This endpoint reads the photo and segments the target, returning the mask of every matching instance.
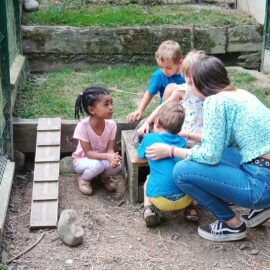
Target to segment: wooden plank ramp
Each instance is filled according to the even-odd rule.
[[[58,213],[59,176],[60,149],[61,125],[61,118],[38,118],[35,161],[33,185],[32,198],[30,222],[30,229],[47,228],[57,227]]]

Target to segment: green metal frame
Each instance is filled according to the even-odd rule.
[[[0,0],[0,31],[1,37],[0,46],[0,68],[1,80],[3,99],[4,100],[3,113],[5,121],[5,126],[3,136],[2,138],[4,143],[3,146],[3,153],[0,154],[10,158],[12,155],[12,138],[13,136],[12,131],[11,116],[12,118],[11,109],[11,103],[10,72],[9,54],[8,39],[7,15],[7,9],[6,2],[7,0]]]
[[[20,0],[13,0],[14,12],[15,17],[16,31],[17,47],[19,48],[19,52],[22,53],[22,46],[21,29],[21,11],[22,5]]]
[[[264,42],[264,48],[266,49],[270,49],[270,0],[266,0],[266,4],[265,19],[265,24],[264,31],[265,35]]]

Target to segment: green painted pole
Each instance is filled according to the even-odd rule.
[[[16,29],[16,35],[17,47],[19,48],[19,52],[22,53],[22,47],[21,30],[21,9],[22,5],[21,0],[13,0],[14,13]]]
[[[12,158],[13,154],[12,153],[12,136],[13,138],[12,129],[12,125],[11,121],[12,117],[11,110],[11,99],[10,76],[9,52],[8,41],[8,34],[7,19],[7,15],[6,0],[0,0],[0,32],[1,36],[0,49],[0,72],[2,89],[3,101],[3,113],[5,121],[5,126],[4,131],[2,135],[3,143],[3,154],[8,158]]]

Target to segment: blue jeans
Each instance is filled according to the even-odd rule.
[[[270,207],[270,169],[246,163],[240,165],[240,156],[238,151],[233,148],[229,148],[224,151],[220,163],[216,165],[208,165],[188,160],[182,160],[176,164],[173,171],[173,175],[176,185],[184,192],[197,201],[211,212],[218,220],[227,221],[235,216],[234,212],[228,206],[224,201],[231,202],[241,207],[259,209],[267,207]]]

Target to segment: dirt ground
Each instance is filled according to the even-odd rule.
[[[257,228],[248,231],[247,240],[230,243],[217,243],[206,241],[197,235],[197,224],[189,223],[183,219],[180,212],[165,215],[162,225],[158,228],[146,228],[140,212],[140,204],[132,205],[128,202],[126,195],[119,197],[123,190],[115,194],[106,192],[98,182],[94,187],[95,192],[93,196],[89,197],[80,194],[74,180],[76,175],[62,176],[60,179],[59,214],[62,210],[71,208],[77,211],[80,220],[85,232],[83,243],[76,247],[68,247],[60,240],[56,229],[46,229],[34,231],[29,230],[30,213],[32,189],[32,174],[15,177],[4,233],[1,241],[2,253],[2,263],[22,252],[35,243],[45,231],[45,235],[39,243],[29,251],[9,264],[7,269],[29,270],[34,269],[42,270],[79,269],[192,269],[198,270],[203,269],[270,269],[270,222]],[[201,211],[201,224],[212,221],[210,215],[205,211]],[[239,208],[236,212],[243,212]]]

